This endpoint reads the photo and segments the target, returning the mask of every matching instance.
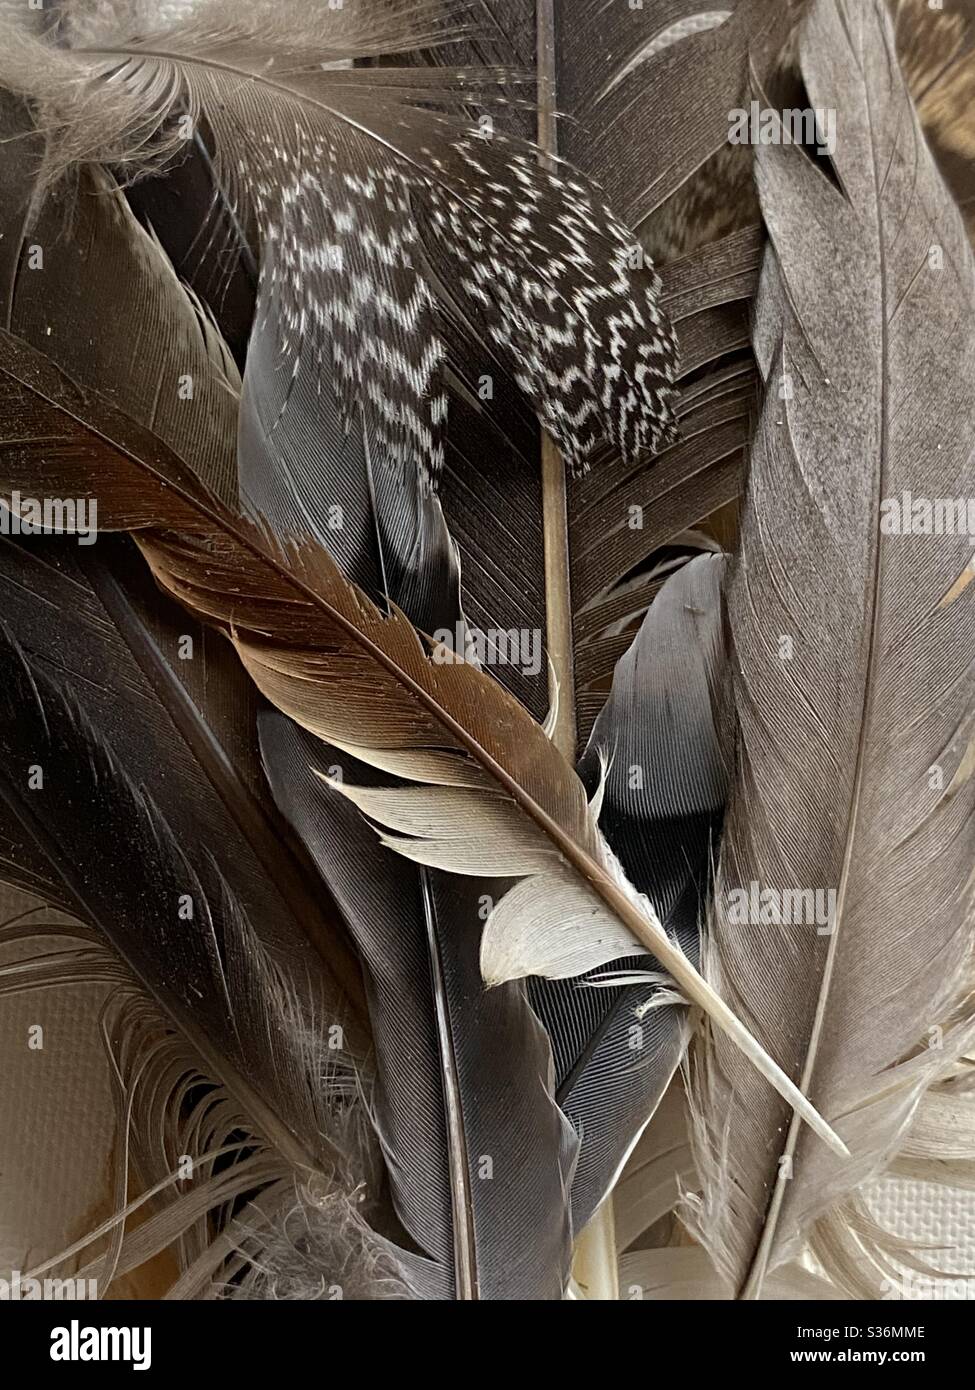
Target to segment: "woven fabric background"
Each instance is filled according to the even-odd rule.
[[[918,1181],[886,1179],[871,1185],[868,1200],[873,1213],[883,1226],[925,1252],[922,1258],[935,1267],[950,1272],[951,1277],[941,1280],[913,1274],[905,1275],[902,1288],[892,1281],[888,1296],[922,1300],[975,1299],[975,1193]]]

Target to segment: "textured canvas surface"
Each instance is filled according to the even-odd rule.
[[[105,987],[93,986],[33,990],[3,997],[0,1013],[0,1171],[0,1277],[9,1278],[11,1270],[24,1271],[61,1250],[111,1210],[111,1159],[116,1126],[106,1051],[98,1025]],[[35,900],[3,888],[0,892],[0,921],[28,912]],[[0,964],[40,953],[42,942],[3,951]],[[46,950],[64,949],[68,942],[47,940]],[[39,923],[53,918],[46,910],[27,919]]]
[[[888,1296],[916,1299],[975,1299],[975,1193],[922,1182],[887,1179],[874,1184],[870,1191],[870,1205],[876,1217],[885,1227],[918,1247],[927,1247],[926,1261],[950,1274],[945,1280],[915,1275],[905,1275],[902,1288],[892,1281]]]

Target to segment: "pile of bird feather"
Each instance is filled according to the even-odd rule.
[[[971,248],[975,15],[914,0],[742,0],[711,12],[681,0],[208,0],[71,0],[0,11],[0,1023],[6,1048],[42,1055],[0,1089],[4,1131],[30,1133],[36,1150],[0,1154],[0,1229],[22,1273],[93,1279],[101,1296],[280,1299],[871,1298],[917,1271],[937,1277],[940,1251],[913,1249],[870,1210],[870,1184],[889,1172],[971,1190],[975,1144],[971,949],[975,879],[975,268]],[[761,133],[729,141],[736,113],[755,112]],[[100,1110],[111,1117],[102,1162],[91,1134]],[[820,113],[799,141],[791,119]]]

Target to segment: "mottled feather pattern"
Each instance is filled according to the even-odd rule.
[[[206,0],[193,21],[146,36],[118,4],[108,25],[89,24],[70,49],[56,49],[22,35],[0,66],[0,81],[36,100],[52,174],[83,159],[120,164],[136,176],[184,155],[186,137],[202,120],[214,134],[216,168],[241,224],[257,226],[263,270],[278,278],[286,335],[313,336],[350,420],[358,410],[373,416],[378,445],[402,466],[416,449],[432,477],[441,467],[447,398],[441,378],[445,351],[434,324],[433,291],[423,261],[425,236],[447,255],[452,290],[460,290],[489,345],[498,351],[573,468],[583,470],[607,437],[627,459],[673,441],[672,385],[676,372],[677,343],[659,304],[660,284],[637,245],[582,174],[543,170],[535,147],[495,132],[490,77],[444,69],[437,95],[448,111],[416,107],[425,90],[418,72],[409,68],[328,66],[329,59],[356,55],[347,16],[336,20],[344,47],[327,35],[301,43],[310,17],[292,4],[259,8],[256,32],[222,0]],[[483,130],[464,117],[474,99],[486,112]],[[409,42],[405,15],[399,45]]]
[[[490,143],[506,156],[500,169],[487,162],[484,142],[472,137],[453,146],[468,172],[468,191],[463,201],[436,183],[429,187],[432,230],[463,256],[461,287],[475,302],[491,339],[513,358],[517,382],[539,406],[543,420],[570,466],[584,470],[598,444],[607,437],[627,460],[646,449],[659,450],[675,439],[672,405],[677,355],[676,339],[659,306],[660,281],[651,271],[635,275],[632,267],[641,260],[633,238],[578,176],[541,173],[531,155],[495,136]],[[506,248],[512,246],[522,255],[514,265]],[[433,168],[444,163],[430,151]]]
[[[277,325],[283,357],[331,382],[349,430],[361,408],[372,407],[376,442],[391,463],[406,468],[418,453],[433,477],[439,473],[443,458],[442,429],[448,403],[440,381],[445,352],[433,321],[434,295],[416,265],[417,229],[411,214],[411,180],[398,166],[367,163],[355,172],[342,165],[342,152],[325,131],[306,138],[299,135],[297,153],[275,145],[271,136],[265,136],[259,157],[238,165],[239,178],[250,185],[255,211],[267,243],[262,274],[269,279],[280,314]],[[282,168],[291,167],[292,182],[282,176]],[[312,344],[312,355],[297,351]]]
[[[320,370],[331,373],[348,418],[367,400],[378,420],[378,441],[393,463],[407,466],[416,448],[434,478],[442,467],[447,398],[441,378],[446,353],[434,320],[435,297],[423,269],[424,236],[435,237],[456,264],[457,281],[490,340],[504,353],[570,467],[582,471],[607,438],[626,460],[668,446],[676,437],[673,406],[678,349],[674,332],[660,306],[661,283],[622,224],[578,176],[545,174],[525,146],[495,135],[483,140],[476,132],[440,147],[420,147],[417,165],[395,158],[380,163],[369,141],[355,130],[297,127],[293,150],[266,134],[253,140],[236,169],[270,249],[271,272],[281,297],[285,343],[308,334],[321,343]]]

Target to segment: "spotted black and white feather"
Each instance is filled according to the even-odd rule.
[[[349,428],[361,407],[374,417],[379,444],[395,464],[418,454],[432,476],[440,470],[445,416],[444,353],[433,310],[436,279],[450,283],[488,346],[501,353],[572,467],[585,468],[598,442],[608,437],[627,458],[671,441],[676,341],[658,305],[659,283],[593,185],[571,172],[542,170],[531,147],[495,133],[491,108],[517,94],[517,81],[501,71],[346,66],[356,55],[403,52],[437,38],[439,20],[458,11],[452,4],[332,9],[324,4],[201,1],[188,22],[159,33],[139,32],[137,5],[118,0],[87,15],[87,6],[68,4],[59,47],[17,32],[5,43],[0,82],[33,99],[48,137],[51,176],[90,159],[123,166],[133,174],[177,160],[201,124],[212,133],[219,174],[242,225],[254,230],[263,266],[273,265],[283,333],[317,345],[320,373],[336,383]],[[485,114],[471,126],[472,108]]]
[[[484,320],[490,338],[510,356],[518,383],[532,398],[564,457],[575,467],[583,467],[597,445],[607,437],[625,458],[672,443],[671,400],[677,341],[659,306],[660,281],[651,271],[633,271],[635,241],[580,176],[541,174],[532,156],[513,143],[502,147],[506,157],[500,171],[484,143],[469,137],[454,144],[447,160],[432,159],[449,174],[448,186],[430,186],[432,229],[449,246],[462,249],[460,284]],[[451,192],[457,158],[471,191],[463,198]]]

